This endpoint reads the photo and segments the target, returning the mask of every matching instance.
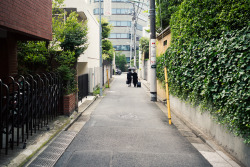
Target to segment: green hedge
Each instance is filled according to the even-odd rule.
[[[219,38],[224,31],[228,31],[240,29],[249,26],[250,10],[250,4],[249,0],[196,0],[184,0],[179,7],[179,9],[175,13],[171,15],[171,19],[170,24],[171,28],[172,44],[175,45],[186,45],[194,38],[202,38],[207,40]]]
[[[249,49],[250,39],[249,27],[241,30],[236,30],[228,32],[222,34],[219,39],[207,41],[203,39],[198,39],[192,40],[186,49],[181,47],[177,48],[172,46],[166,52],[166,53],[157,59],[157,78],[162,81],[164,81],[164,73],[163,66],[167,66],[168,70],[170,93],[183,99],[188,100],[196,104],[200,104],[205,109],[210,111],[217,118],[218,122],[227,126],[229,130],[235,134],[243,137],[246,143],[250,144],[250,139],[249,135],[250,131],[250,90],[250,83],[249,79],[250,65],[250,47]]]

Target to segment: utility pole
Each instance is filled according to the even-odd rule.
[[[133,33],[133,25],[131,22],[130,36],[131,41],[130,42],[130,66],[131,68],[132,55],[132,51],[133,45],[132,43],[133,39],[133,35],[132,37]]]
[[[155,23],[155,0],[150,0],[150,33],[151,31],[150,40],[150,74],[150,91],[151,101],[157,101],[157,96],[156,79],[156,40]]]
[[[101,0],[99,0],[99,28],[100,42],[99,47],[100,47],[99,51],[100,49],[100,96],[102,96],[102,82],[103,84],[102,78],[103,80],[102,74],[103,76],[102,67],[102,32],[101,17]]]
[[[134,13],[133,17],[134,23],[134,66],[136,69],[136,19],[137,21],[136,15],[135,2],[134,4]]]

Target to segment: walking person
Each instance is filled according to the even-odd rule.
[[[138,76],[135,70],[134,69],[133,76],[133,81],[134,87],[136,87],[138,82]]]
[[[132,86],[131,85],[131,83],[132,77],[131,79],[132,75],[131,70],[130,68],[127,74],[128,87]]]

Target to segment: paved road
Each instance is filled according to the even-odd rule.
[[[107,167],[111,166],[114,167],[133,167],[131,166],[152,167],[154,166],[159,167],[163,166],[174,167],[202,167],[211,166],[207,160],[182,136],[174,125],[169,125],[168,120],[164,113],[159,109],[155,103],[150,101],[150,97],[148,97],[144,88],[139,88],[129,87],[125,86],[126,74],[116,76],[112,83],[111,88],[107,91],[102,99],[94,108],[90,118],[77,135],[58,161],[55,166],[68,166],[77,167],[81,166],[94,167],[102,166]]]

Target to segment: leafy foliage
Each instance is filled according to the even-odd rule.
[[[65,95],[76,91],[76,84],[75,79],[77,58],[88,48],[87,41],[87,26],[86,22],[82,22],[78,21],[78,14],[74,12],[70,13],[66,20],[63,19],[65,14],[67,17],[67,13],[64,13],[63,6],[64,0],[53,0],[52,5],[53,9],[52,10],[52,20],[53,40],[49,42],[48,46],[46,42],[41,41],[37,42],[29,41],[24,43],[20,42],[18,48],[18,59],[20,67],[26,67],[25,71],[31,72],[36,70],[30,67],[40,68],[44,68],[48,71],[55,70],[61,74],[63,81],[65,91]]]
[[[232,132],[243,137],[246,143],[250,144],[250,139],[249,135],[250,129],[250,116],[249,112],[250,108],[249,103],[250,99],[249,84],[249,72],[250,68],[249,64],[249,44],[250,40],[249,29],[249,1],[245,0],[240,0],[236,1],[230,0],[223,0],[219,1],[215,0],[205,0],[201,1],[195,0],[183,0],[177,11],[171,15],[171,19],[170,23],[172,40],[171,45],[168,49],[165,54],[157,59],[157,78],[164,82],[164,74],[163,67],[167,65],[168,71],[170,92],[175,95],[183,99],[188,100],[194,104],[199,104],[205,109],[211,111],[212,115],[217,119],[219,123],[224,124]]]
[[[140,38],[139,45],[140,43],[140,50],[145,54],[145,58],[149,58],[149,38],[145,37],[141,37],[143,38]]]
[[[74,51],[75,53],[75,57],[78,58],[87,48],[86,41],[87,43],[87,26],[86,22],[84,23],[81,21],[80,23],[77,18],[78,16],[79,15],[74,12],[73,12],[69,14],[69,16],[66,21],[62,32],[61,34],[61,38],[63,39],[60,45],[63,49],[65,51]]]
[[[112,42],[109,40],[102,40],[102,56],[104,60],[107,60],[111,62],[113,59],[114,54],[114,50]]]
[[[232,30],[241,29],[249,25],[249,20],[250,16],[249,12],[250,8],[249,1],[247,0],[238,0],[237,2],[233,0],[220,0],[222,1],[214,0],[205,0],[201,1],[193,0],[184,0],[179,7],[179,10],[172,15],[170,25],[171,29],[172,43],[174,45],[188,45],[193,38],[203,38],[207,40],[219,38],[224,31],[228,31]]]
[[[126,71],[126,67],[125,66],[127,63],[125,54],[121,54],[121,52],[116,52],[115,61],[116,66],[122,71]]]
[[[106,18],[102,18],[101,22],[102,30],[102,39],[108,38],[110,34],[112,27],[111,23],[110,25]]]
[[[168,27],[170,24],[171,15],[177,11],[178,10],[178,6],[182,3],[183,0],[156,0],[156,28],[159,32]]]
[[[112,26],[111,26],[107,20],[108,19],[102,18],[101,22],[102,28],[102,56],[104,60],[108,60],[110,63],[113,59],[114,54],[114,50],[113,45],[111,41],[107,39],[110,34]]]
[[[18,50],[17,54],[19,62],[18,61],[19,66],[19,68],[18,66],[20,72],[25,74],[34,71],[38,71],[36,70],[40,67],[37,65],[43,66],[45,69],[48,65],[48,61],[49,53],[46,47],[46,42],[42,41],[29,41],[25,42],[18,42]]]
[[[250,107],[249,103],[250,99],[250,80],[249,82],[250,60],[249,56],[250,42],[249,28],[250,27],[223,33],[219,39],[208,41],[201,39],[194,39],[189,46],[184,49],[178,49],[171,47],[167,50],[165,54],[158,58],[157,63],[157,78],[164,82],[164,72],[162,67],[168,66],[169,84],[171,93],[179,97],[190,101],[196,104],[201,104],[204,109],[210,110],[212,114],[216,117],[219,122],[227,126],[229,130],[233,132],[237,135],[241,135],[245,140],[246,143],[250,143],[250,139],[249,135],[250,129]]]

